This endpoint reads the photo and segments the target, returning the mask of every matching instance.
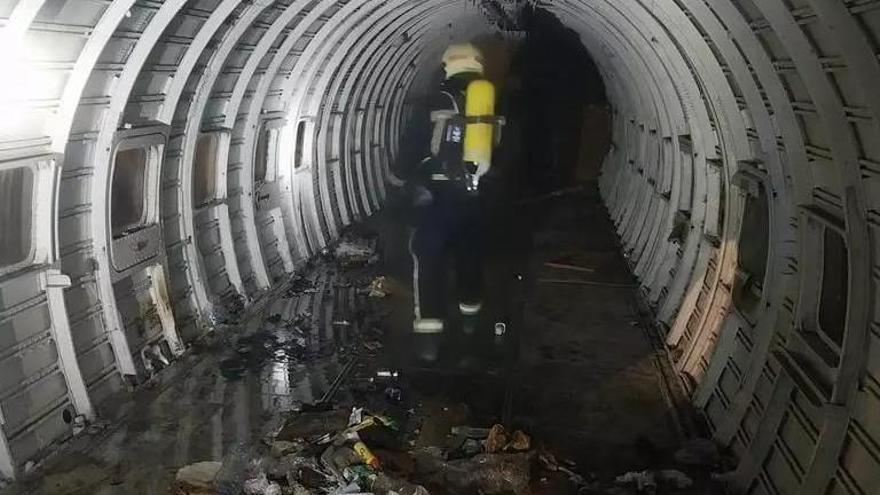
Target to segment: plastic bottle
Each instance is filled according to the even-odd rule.
[[[358,441],[353,445],[353,449],[365,464],[375,469],[379,469],[381,463],[380,462],[379,458],[374,455],[367,445],[360,441]]]

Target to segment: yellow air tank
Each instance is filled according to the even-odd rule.
[[[494,119],[495,109],[495,87],[490,81],[480,79],[472,81],[468,86],[466,92],[465,114],[468,120],[465,133],[463,158],[465,162],[471,162],[475,164],[481,169],[487,171],[491,165],[492,153],[494,144],[493,137],[495,123]]]

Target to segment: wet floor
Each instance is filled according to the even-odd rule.
[[[297,278],[273,295],[254,315],[242,317],[242,323],[225,325],[193,345],[187,355],[129,397],[122,397],[104,413],[113,420],[105,432],[80,435],[4,494],[167,494],[178,469],[190,463],[209,460],[223,461],[253,458],[263,435],[277,427],[280,415],[326,398],[344,369],[354,360],[363,332],[347,322],[358,321],[355,314],[357,274],[340,277],[330,266],[320,266],[304,278]]]
[[[242,476],[248,462],[265,454],[264,436],[278,429],[285,415],[313,403],[327,403],[345,409],[374,400],[399,404],[399,412],[417,423],[415,445],[448,444],[450,427],[458,425],[488,426],[496,423],[529,432],[537,447],[571,462],[585,476],[607,479],[631,470],[666,468],[679,442],[656,359],[638,315],[631,281],[595,192],[588,187],[582,192],[528,206],[524,214],[510,208],[495,218],[486,272],[487,298],[482,320],[473,335],[454,328],[442,337],[440,357],[431,363],[418,360],[409,331],[412,319],[410,272],[404,241],[405,227],[393,220],[393,212],[375,218],[370,226],[380,238],[365,243],[382,253],[379,262],[366,268],[340,269],[337,261],[321,262],[267,300],[261,309],[240,323],[224,326],[193,346],[190,353],[128,399],[106,431],[94,435],[82,434],[7,494],[166,494],[179,467],[198,461],[223,461],[228,477]],[[532,479],[533,493],[578,493],[553,484],[552,479]],[[378,273],[387,277],[380,290],[387,298],[371,297],[370,282]],[[504,336],[494,335],[495,320],[507,323]],[[375,379],[382,369],[396,374],[392,381]]]
[[[429,365],[413,361],[405,334],[391,359],[399,367],[411,367],[422,387],[430,387],[432,395],[467,404],[480,424],[497,422],[525,429],[596,474],[608,476],[630,469],[642,469],[660,464],[671,456],[678,444],[676,420],[666,399],[660,367],[663,359],[652,347],[637,308],[634,283],[619,252],[611,224],[592,185],[588,184],[571,194],[522,203],[516,208],[503,208],[493,213],[486,270],[488,289],[480,328],[471,336],[456,328],[444,336],[438,361]],[[406,286],[410,266],[400,253],[390,254],[385,268]],[[412,316],[410,307],[400,300],[398,328],[403,328]],[[507,330],[503,337],[494,336],[494,322],[506,322]]]

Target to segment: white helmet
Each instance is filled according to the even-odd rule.
[[[449,78],[461,73],[466,73],[470,72],[482,75],[484,70],[482,53],[471,43],[451,44],[444,53],[442,59],[444,66],[446,77]]]

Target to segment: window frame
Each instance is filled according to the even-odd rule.
[[[296,122],[296,126],[294,128],[294,138],[293,143],[294,147],[293,152],[293,170],[307,169],[311,166],[312,159],[306,159],[305,149],[308,148],[306,140],[310,130],[309,126],[310,122],[308,118],[301,118]]]
[[[108,233],[110,240],[123,238],[160,223],[159,208],[160,180],[161,169],[164,159],[164,151],[167,144],[168,132],[167,126],[153,126],[143,128],[119,131],[115,137],[112,151],[107,194],[107,217]],[[138,226],[132,229],[127,229],[122,235],[118,236],[113,235],[112,214],[112,197],[118,152],[145,148],[147,153],[144,182],[144,212]]]
[[[818,243],[819,255],[821,262],[821,270],[819,270],[819,279],[817,283],[817,303],[814,308],[815,312],[813,324],[825,343],[833,348],[838,355],[842,354],[845,343],[850,300],[849,287],[850,275],[849,271],[850,261],[850,252],[845,233],[825,227]],[[844,258],[842,267],[845,274],[844,283],[846,294],[843,307],[842,333],[840,335],[840,342],[837,342],[829,331],[823,327],[822,321],[823,305],[826,278],[829,273],[826,269],[826,242],[829,232],[839,237],[843,246]]]
[[[137,147],[126,149],[118,149],[114,156],[114,161],[113,170],[111,178],[111,198],[108,204],[110,209],[110,228],[112,238],[116,239],[124,237],[130,234],[141,230],[149,225],[149,216],[150,214],[148,197],[150,186],[150,170],[152,163],[156,160],[154,148],[149,147]],[[117,236],[117,225],[115,225],[114,214],[116,211],[115,202],[115,198],[113,190],[116,184],[116,167],[120,153],[130,152],[131,151],[140,151],[143,155],[143,177],[140,183],[140,191],[139,191],[141,203],[139,218],[118,227],[120,232]],[[133,189],[124,192],[134,195],[139,193]]]
[[[110,247],[110,260],[115,281],[161,256],[163,244],[162,237],[162,221],[160,208],[161,182],[161,172],[164,161],[164,154],[171,126],[163,125],[154,125],[131,129],[117,130],[111,150],[110,173],[105,192],[107,205],[105,222],[107,242]],[[116,162],[118,152],[138,148],[148,148],[144,184],[144,210],[143,219],[138,227],[126,231],[120,236],[114,236],[112,221],[112,194]]]
[[[201,132],[197,137],[195,150],[193,154],[193,169],[192,202],[194,209],[199,209],[210,206],[219,202],[225,201],[228,196],[227,185],[227,171],[229,151],[231,140],[231,136],[229,130],[214,130]],[[196,170],[198,147],[198,140],[208,137],[214,140],[214,159],[215,163],[213,180],[214,184],[214,193],[201,202],[197,201],[196,192]]]
[[[274,182],[280,177],[279,170],[281,132],[286,124],[286,120],[282,117],[263,117],[259,122],[257,137],[254,143],[252,158],[252,172],[251,176],[253,183],[257,186]],[[265,174],[262,178],[257,178],[256,173],[259,154],[260,140],[265,133],[267,141]]]
[[[848,293],[843,317],[844,332],[840,346],[820,327],[819,316],[825,267],[824,244],[826,230],[830,230],[841,237],[847,253],[847,284],[849,284],[850,268],[852,262],[845,224],[837,215],[815,205],[807,205],[800,208],[803,241],[800,259],[801,274],[797,310],[794,316],[795,326],[791,336],[787,339],[781,353],[782,363],[789,368],[794,377],[809,387],[808,397],[815,405],[831,400],[837,383],[843,349],[847,340],[847,322],[849,318],[852,294]],[[813,269],[805,269],[808,265]]]
[[[767,234],[765,250],[764,269],[763,273],[753,273],[747,270],[741,263],[740,243],[742,239],[742,230],[744,225],[740,225],[740,234],[737,244],[736,277],[733,290],[738,290],[746,292],[754,306],[743,305],[746,301],[741,300],[741,296],[734,296],[732,300],[733,306],[741,316],[754,325],[761,310],[766,304],[768,294],[766,283],[773,253],[772,240],[773,236],[772,207],[771,195],[772,185],[765,171],[748,162],[740,161],[738,165],[738,169],[733,178],[734,183],[745,197],[743,200],[742,221],[746,221],[747,209],[751,200],[757,203],[763,195],[765,207]],[[761,283],[755,283],[759,278]]]
[[[816,334],[827,347],[839,357],[842,352],[843,343],[846,339],[846,327],[850,294],[847,295],[842,324],[844,329],[841,339],[841,343],[837,343],[834,339],[822,326],[820,317],[824,285],[826,272],[825,239],[829,231],[841,238],[846,252],[846,283],[849,284],[849,247],[847,242],[845,228],[830,218],[817,221],[811,218],[807,222],[809,242],[806,248],[816,268],[814,274],[807,277],[808,281],[803,288],[804,298],[802,302],[800,318],[801,332],[810,332]]]
[[[57,202],[61,156],[57,154],[46,154],[32,157],[0,161],[0,172],[24,168],[30,170],[33,178],[30,198],[31,224],[28,236],[30,240],[27,256],[21,260],[6,266],[0,266],[0,277],[34,266],[52,264],[58,257],[56,241],[58,237],[56,217],[55,213]],[[50,201],[39,201],[40,198],[50,198]]]

